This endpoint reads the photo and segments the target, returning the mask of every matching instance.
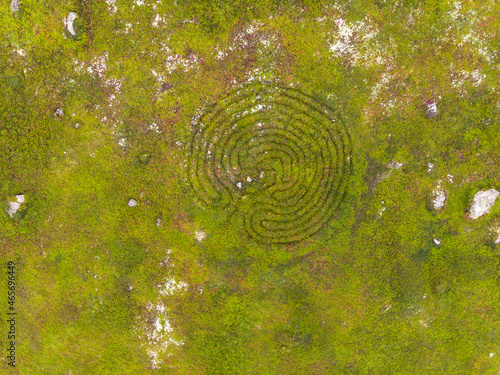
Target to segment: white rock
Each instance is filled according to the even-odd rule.
[[[11,4],[10,5],[11,10],[13,13],[14,15],[19,9],[19,0],[12,0]]]
[[[21,205],[17,202],[10,202],[8,212],[9,216],[13,217],[14,214],[19,210],[20,206]]]
[[[73,35],[77,35],[76,34],[73,27],[74,20],[77,18],[77,14],[73,12],[70,12],[65,20],[65,26],[69,33]]]
[[[428,163],[428,168],[427,173],[431,173],[433,168],[434,168],[434,164],[432,163]]]
[[[134,199],[129,199],[128,204],[128,206],[132,207],[137,206],[137,201]]]
[[[22,203],[23,204],[25,202],[24,195],[20,194],[21,195],[16,195],[16,201],[14,202],[10,202],[9,204],[9,208],[7,212],[11,217],[18,211]]]
[[[196,232],[195,233],[195,239],[200,242],[206,238],[206,233],[202,231],[198,231]]]
[[[438,180],[438,184],[436,188],[433,192],[434,197],[433,201],[433,205],[434,209],[440,209],[444,207],[445,199],[446,201],[446,196],[445,192],[441,187],[440,183],[442,182]]]
[[[439,246],[440,244],[441,246],[441,241],[438,239],[433,239],[434,243]]]
[[[427,112],[426,117],[429,118],[433,118],[437,116],[438,110],[437,105],[435,100],[429,100],[424,103],[427,107]]]
[[[488,213],[495,202],[500,193],[496,189],[491,189],[486,191],[480,191],[475,194],[472,205],[470,211],[470,216],[472,219],[476,219],[483,215]]]

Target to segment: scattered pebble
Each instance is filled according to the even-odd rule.
[[[135,199],[129,199],[128,204],[129,207],[132,207],[137,206],[138,203],[137,202]]]
[[[438,239],[433,239],[434,243],[438,246],[441,245],[441,241]]]
[[[385,203],[384,201],[381,201],[382,205],[383,206],[379,212],[379,216],[382,216],[382,213],[386,210]]]

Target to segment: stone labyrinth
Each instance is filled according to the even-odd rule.
[[[205,207],[226,211],[228,219],[233,219],[236,212],[243,220],[245,229],[249,236],[259,242],[269,244],[289,243],[303,240],[320,230],[329,219],[341,202],[346,191],[351,164],[349,135],[340,120],[336,118],[331,110],[311,97],[295,89],[266,85],[258,85],[237,90],[214,105],[207,108],[193,119],[193,135],[188,166],[189,179],[192,187]]]

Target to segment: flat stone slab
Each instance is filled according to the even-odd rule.
[[[470,211],[470,215],[469,215],[472,219],[476,219],[485,214],[489,213],[490,209],[494,205],[497,198],[500,194],[496,189],[490,189],[486,191],[480,191],[475,194],[472,205]]]

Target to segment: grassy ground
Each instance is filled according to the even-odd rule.
[[[0,197],[6,209],[17,193],[25,195],[24,211],[12,218],[4,211],[0,216],[0,238],[2,261],[16,261],[16,368],[1,359],[1,373],[24,374],[496,374],[500,372],[499,254],[490,229],[500,226],[500,203],[487,215],[471,221],[466,215],[475,192],[492,188],[499,190],[499,4],[493,1],[339,1],[234,1],[230,2],[107,1],[40,2],[24,0],[15,16],[6,2],[1,6],[0,93]],[[187,155],[192,137],[191,120],[209,103],[222,101],[240,83],[270,81],[308,93],[321,103],[336,108],[350,135],[352,169],[345,198],[318,233],[293,244],[263,244],[247,236],[238,213],[222,226],[225,211],[201,207],[188,182]],[[443,210],[433,209],[433,192],[439,184],[447,195]],[[426,118],[425,100],[436,100],[439,112],[436,118]],[[70,10],[77,14],[74,37],[63,27]],[[8,312],[7,275],[3,280],[3,317]],[[381,180],[391,161],[404,164]],[[0,347],[8,348],[7,333],[0,335]],[[126,205],[131,197],[139,202],[134,208]],[[195,240],[196,232],[207,235],[202,241]]]

